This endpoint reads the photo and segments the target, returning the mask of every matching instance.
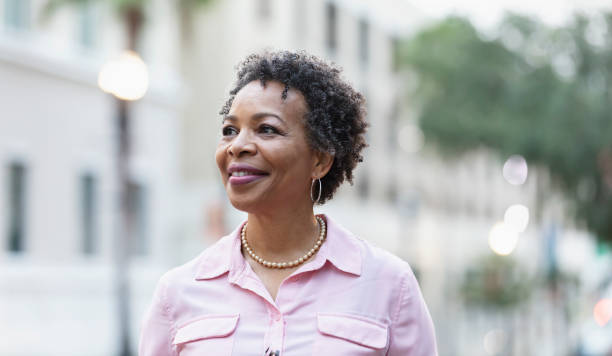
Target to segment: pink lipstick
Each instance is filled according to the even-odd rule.
[[[247,184],[265,177],[268,173],[264,171],[258,169],[252,166],[242,163],[234,163],[229,166],[228,169],[229,178],[228,179],[229,183],[233,185],[240,185]]]
[[[235,185],[240,185],[249,183],[264,177],[263,175],[246,175],[248,176],[244,176],[238,177],[230,176],[229,181],[230,184]]]

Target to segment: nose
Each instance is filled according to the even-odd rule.
[[[228,148],[228,155],[238,157],[243,155],[254,154],[256,151],[256,146],[254,143],[250,134],[247,130],[241,130],[239,134],[232,140]]]

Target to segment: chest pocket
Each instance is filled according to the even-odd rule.
[[[387,326],[379,322],[365,318],[345,314],[325,313],[319,313],[317,316],[317,324],[318,332],[315,338],[314,349],[313,355],[358,356],[364,356],[385,355],[388,339],[388,330]]]
[[[172,343],[176,346],[178,352],[180,356],[200,355],[204,355],[214,350],[215,356],[231,356],[234,340],[234,333],[239,317],[238,313],[233,315],[207,315],[186,324],[178,329]]]

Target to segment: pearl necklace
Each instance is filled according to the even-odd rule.
[[[287,262],[270,262],[265,260],[253,252],[246,239],[246,233],[247,223],[245,223],[241,231],[241,241],[243,247],[251,257],[253,259],[263,266],[270,268],[284,269],[298,266],[302,264],[315,254],[320,248],[326,237],[326,223],[320,216],[316,216],[319,226],[320,234],[319,232],[319,237],[314,246],[303,256],[293,261]]]

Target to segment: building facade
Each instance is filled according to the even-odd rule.
[[[41,17],[44,1],[2,0],[0,8],[0,101],[0,237],[0,316],[0,355],[107,355],[115,353],[118,324],[114,277],[116,223],[119,206],[117,195],[117,114],[114,100],[98,88],[97,79],[101,65],[121,48],[121,37],[112,24],[116,21],[112,12],[102,4],[80,8],[63,8],[46,20]],[[132,325],[133,335],[138,332],[138,319],[150,297],[150,287],[160,273],[155,271],[166,256],[154,257],[168,247],[163,245],[177,230],[174,208],[177,203],[179,175],[179,99],[171,81],[158,77],[155,68],[170,68],[163,56],[150,63],[151,81],[148,96],[131,106],[132,145],[129,194],[133,203],[134,225],[131,234]]]

